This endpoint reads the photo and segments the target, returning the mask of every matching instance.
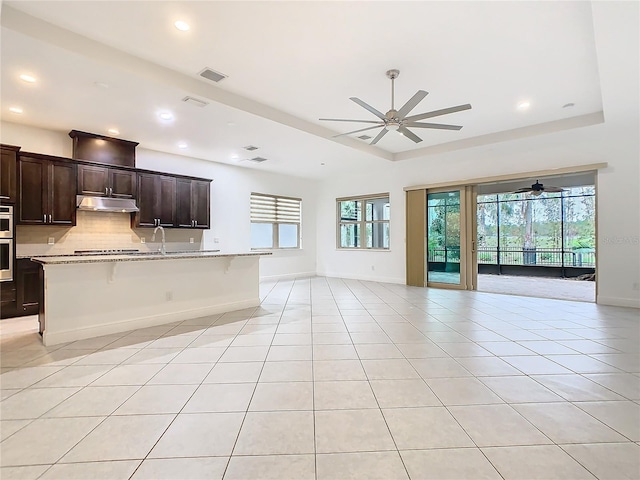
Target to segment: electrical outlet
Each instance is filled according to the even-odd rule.
[[[375,267],[373,264],[371,267],[372,272],[373,271],[375,271]]]
[[[146,238],[144,237],[140,237],[140,242],[143,244],[147,243],[146,242]]]
[[[213,239],[214,243],[218,244],[220,241],[220,239],[219,238],[215,238]]]
[[[191,244],[195,243],[194,242],[194,238],[192,237],[190,237],[189,242]]]
[[[48,245],[54,245],[55,241],[55,238],[53,237],[48,237]]]
[[[633,290],[637,291],[640,290],[640,284],[638,282],[634,282],[632,286]]]
[[[172,301],[173,299],[173,292],[171,291],[167,291],[165,297],[167,302],[168,301]]]

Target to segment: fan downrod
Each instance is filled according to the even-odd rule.
[[[397,69],[391,69],[386,72],[386,76],[390,79],[392,80],[396,79],[399,75],[400,71]]]

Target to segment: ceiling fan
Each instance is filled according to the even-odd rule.
[[[544,192],[549,193],[557,193],[562,192],[567,190],[562,188],[553,186],[548,186],[546,187],[537,181],[529,187],[522,188],[510,193],[531,193],[531,195],[538,196]]]
[[[391,94],[391,108],[385,115],[379,111],[358,98],[350,96],[350,99],[376,116],[379,120],[361,120],[322,118],[318,120],[325,121],[354,122],[374,124],[374,126],[336,135],[333,138],[383,127],[376,137],[369,144],[375,144],[389,131],[397,131],[417,144],[423,140],[407,128],[425,128],[449,130],[460,130],[463,126],[432,123],[421,123],[417,121],[470,109],[472,105],[466,104],[452,107],[416,115],[408,116],[409,112],[429,93],[421,89],[396,112],[394,104],[394,81],[399,75],[399,70],[393,69],[386,72],[387,77],[391,80],[392,85]]]

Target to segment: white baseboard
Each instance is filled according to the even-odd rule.
[[[297,273],[284,274],[276,275],[260,276],[260,281],[266,281],[287,280],[291,280],[301,278],[305,278],[317,276],[315,272],[299,272]]]
[[[598,295],[596,301],[597,304],[615,306],[636,308],[640,308],[640,299],[611,297],[609,297]]]
[[[185,310],[129,319],[117,322],[58,332],[48,332],[45,324],[45,330],[43,333],[43,342],[45,346],[53,345],[118,333],[176,322],[196,318],[248,308],[257,307],[260,303],[259,297],[255,299],[245,300],[187,310]]]
[[[342,273],[328,272],[319,272],[315,275],[319,276],[335,278],[340,278],[354,280],[368,281],[385,283],[400,284],[405,285],[405,278],[389,277],[376,276],[358,275],[346,275]]]

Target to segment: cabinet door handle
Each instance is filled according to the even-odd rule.
[[[105,195],[108,196],[108,187],[105,187]]]
[[[110,196],[113,196],[113,191],[112,187],[109,188]]]
[[[3,199],[9,199],[10,197],[8,196],[0,195],[0,198]]]
[[[43,216],[43,223],[47,223],[47,216],[45,213]]]
[[[49,214],[49,223],[52,223],[52,216],[53,215]]]
[[[197,220],[195,220],[195,221],[195,225],[197,228],[198,224]]]

